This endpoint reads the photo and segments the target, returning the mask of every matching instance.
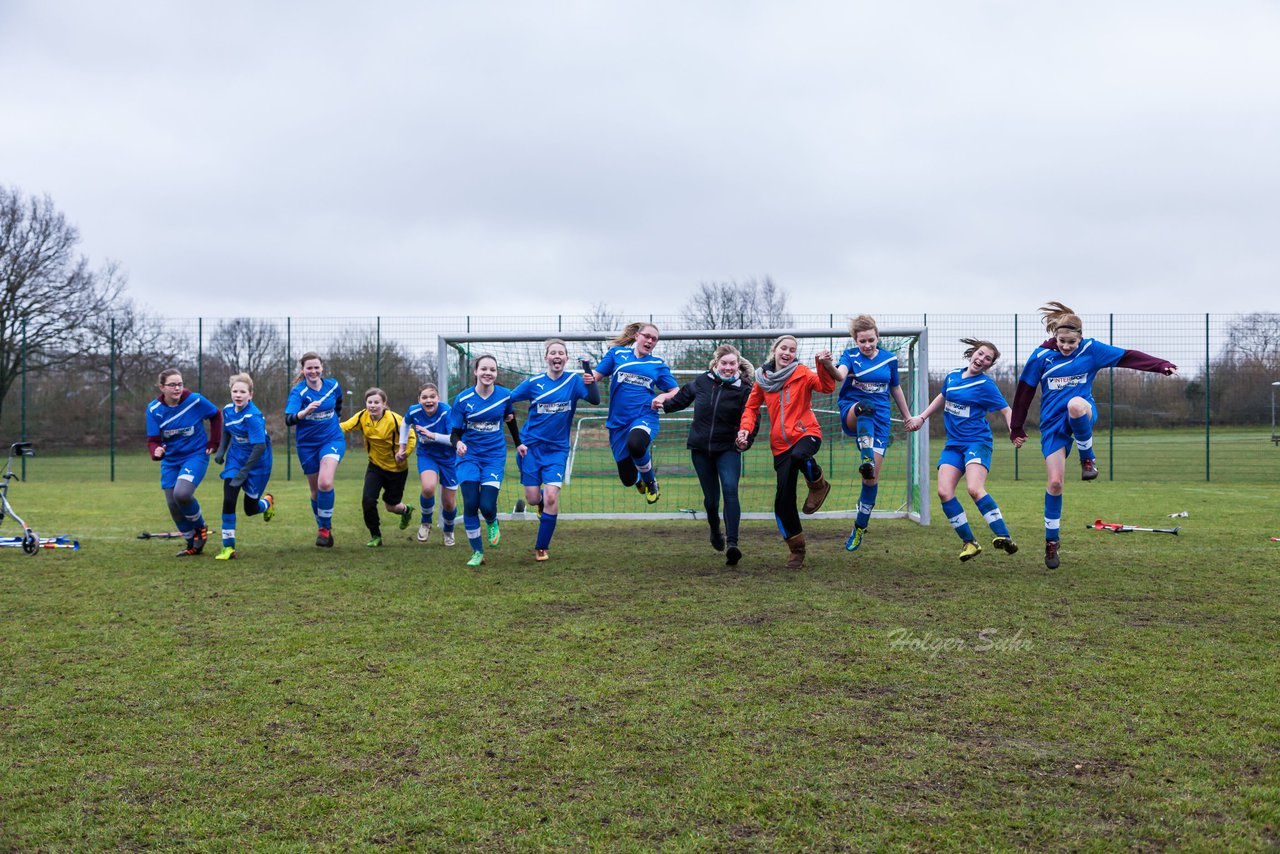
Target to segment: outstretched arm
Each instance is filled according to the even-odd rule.
[[[1126,350],[1124,354],[1116,364],[1116,366],[1142,371],[1172,375],[1177,372],[1177,367],[1174,363],[1134,350]]]

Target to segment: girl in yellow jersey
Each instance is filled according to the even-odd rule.
[[[365,408],[340,424],[344,433],[358,428],[364,436],[369,459],[366,472],[362,500],[363,517],[371,535],[368,547],[377,547],[383,545],[377,503],[380,492],[387,511],[400,516],[400,529],[407,528],[412,518],[412,509],[402,502],[408,471],[408,455],[415,449],[416,437],[411,430],[405,451],[399,451],[400,428],[404,418],[388,409],[386,393],[381,389],[374,387],[365,392]]]

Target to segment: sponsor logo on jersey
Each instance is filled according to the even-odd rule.
[[[970,407],[966,405],[962,405],[948,400],[945,404],[945,410],[947,413],[960,418],[968,418],[970,415]]]
[[[246,444],[250,441],[247,436],[233,435],[233,440],[237,443]]]
[[[331,410],[316,411],[307,416],[307,420],[314,421],[319,421],[332,419],[335,414],[335,410],[329,409]]]
[[[552,403],[545,403],[537,404],[536,411],[540,414],[552,414],[571,411],[573,405],[568,402],[554,402]]]
[[[497,421],[475,421],[468,423],[468,428],[476,432],[496,432],[500,430],[501,422]]]
[[[1086,384],[1088,380],[1088,374],[1079,374],[1077,375],[1061,377],[1050,377],[1046,379],[1046,385],[1048,390],[1059,390],[1073,386]]]
[[[176,438],[189,437],[193,436],[195,431],[194,425],[185,427],[163,430],[161,436],[166,441]]]
[[[651,390],[654,384],[653,379],[637,374],[619,371],[614,374],[616,381],[621,384],[629,384],[643,387]]]
[[[854,387],[863,392],[874,394],[884,393],[888,388],[888,382],[869,382],[857,381],[853,383]]]

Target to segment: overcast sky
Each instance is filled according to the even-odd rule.
[[[50,197],[79,227],[91,259],[120,261],[139,303],[176,316],[585,313],[598,300],[623,313],[675,313],[698,283],[773,276],[797,312],[1013,312],[1058,298],[1082,312],[1212,312],[1280,309],[1280,4],[1258,0],[1081,2],[534,2],[79,2],[0,0],[0,183]]]

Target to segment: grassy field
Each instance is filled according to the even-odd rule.
[[[0,553],[0,850],[198,849],[649,850],[1273,850],[1280,845],[1280,544],[1274,484],[1068,483],[1062,569],[1049,573],[1041,564],[1041,481],[996,481],[996,494],[1024,550],[958,563],[958,539],[946,527],[877,522],[859,554],[843,552],[844,524],[809,525],[811,565],[791,573],[771,522],[746,526],[743,564],[728,569],[706,543],[703,522],[562,524],[547,565],[532,562],[533,524],[510,522],[484,570],[465,569],[466,547],[418,546],[387,517],[388,545],[366,550],[354,481],[363,465],[344,465],[334,551],[314,549],[303,481],[277,484],[281,514],[272,524],[241,520],[239,561],[173,558],[175,543],[136,540],[137,531],[169,527],[152,470],[134,466],[116,484],[77,480],[73,464],[46,459],[9,497],[42,533],[78,535],[82,552]],[[1084,532],[1094,518],[1157,526],[1186,509],[1182,536]],[[215,490],[204,487],[206,509],[216,512]]]

